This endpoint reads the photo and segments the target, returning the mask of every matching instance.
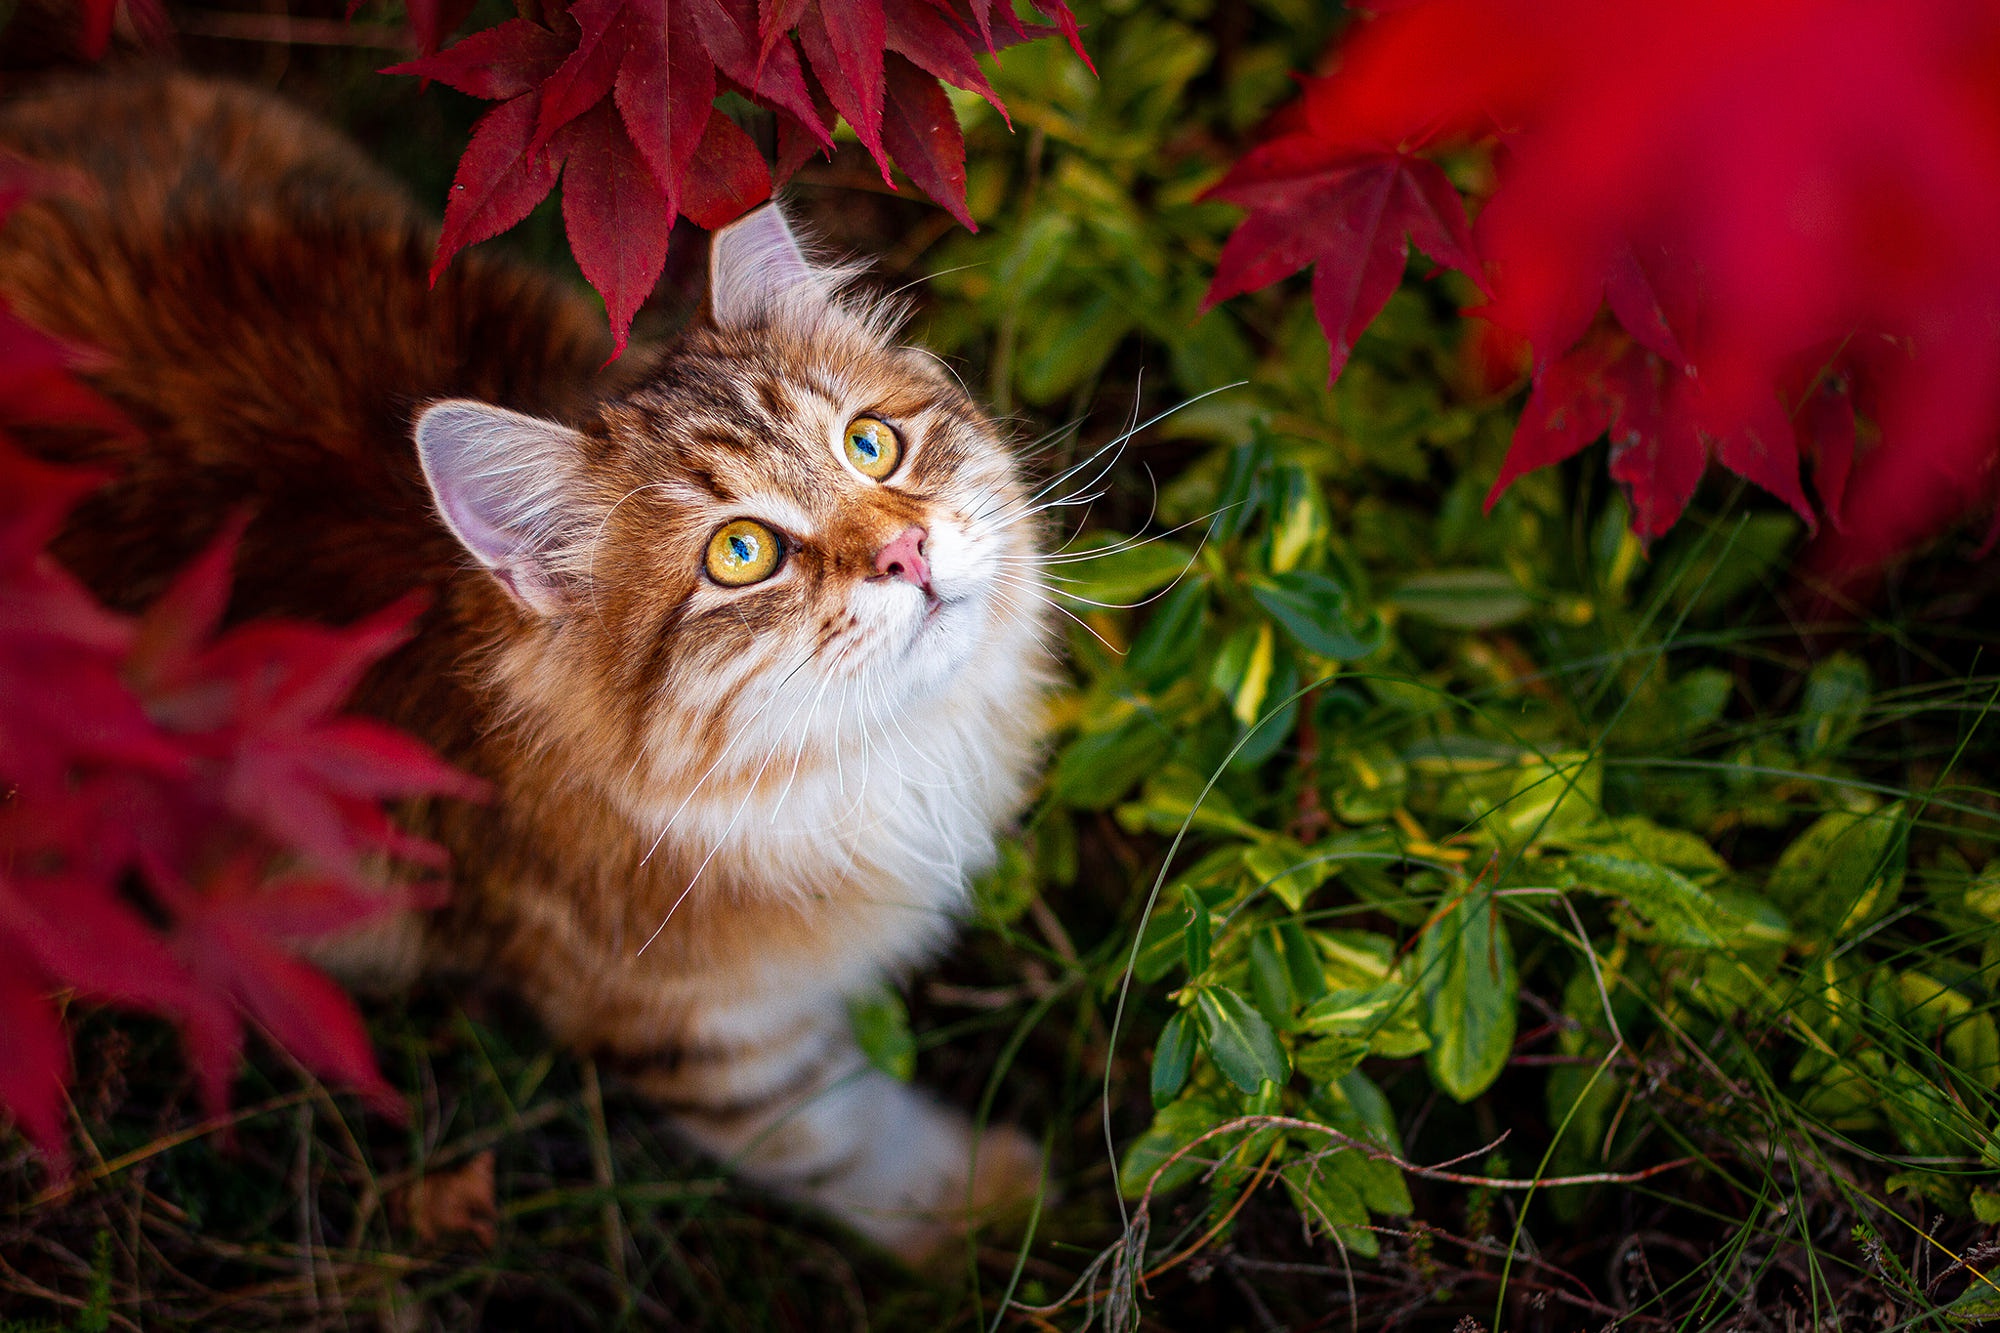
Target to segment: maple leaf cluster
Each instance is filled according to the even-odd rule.
[[[1018,18],[1009,0],[762,0],[556,0],[543,15],[510,20],[386,72],[420,76],[499,104],[477,123],[450,190],[432,280],[459,250],[513,227],[561,182],[564,227],[580,268],[604,298],[617,345],[623,349],[632,318],[660,275],[677,215],[712,230],[770,196],[775,172],[748,135],[713,103],[718,94],[731,91],[772,112],[776,123],[776,180],[783,181],[815,152],[831,151],[836,117],[845,117],[892,187],[891,162],[967,227],[976,227],[965,203],[964,141],[943,83],[977,93],[1006,114],[976,58],[1045,31]],[[434,43],[440,26],[455,26],[453,0],[433,0],[413,12],[421,42]],[[1076,20],[1064,0],[1034,0],[1035,8],[1055,22],[1083,57]]]
[[[1405,267],[1406,240],[1473,280],[1487,300],[1475,313],[1531,350],[1532,388],[1489,504],[1520,474],[1566,458],[1608,433],[1611,473],[1628,491],[1635,531],[1650,539],[1675,523],[1712,460],[1781,498],[1809,523],[1827,519],[1832,566],[1863,570],[1996,496],[2000,384],[2000,9],[1981,0],[1398,0],[1350,31],[1328,76],[1306,80],[1304,94],[1212,192],[1251,211],[1220,255],[1210,304],[1314,264],[1313,295],[1338,374],[1355,340],[1386,303]],[[1475,222],[1432,157],[1468,147],[1490,148],[1493,170]],[[1809,462],[1816,506],[1801,477]]]
[[[337,712],[363,672],[402,641],[417,607],[406,601],[345,630],[269,619],[220,631],[241,522],[232,524],[140,618],[106,610],[46,552],[73,507],[106,479],[103,474],[40,463],[10,443],[5,428],[31,425],[129,432],[130,423],[70,373],[88,359],[0,308],[0,1104],[59,1167],[65,1162],[61,1108],[69,1071],[68,1045],[51,995],[64,992],[164,1014],[179,1026],[209,1106],[222,1107],[250,1020],[314,1072],[360,1091],[391,1113],[401,1104],[377,1071],[360,1018],[343,992],[287,946],[437,899],[437,882],[382,886],[379,866],[385,855],[439,866],[442,850],[395,830],[379,801],[435,793],[476,799],[484,787],[387,725]],[[35,185],[19,168],[0,172],[0,216]]]

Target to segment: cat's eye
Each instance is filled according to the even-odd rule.
[[[881,420],[862,415],[850,422],[846,428],[844,440],[844,451],[849,462],[865,476],[878,481],[885,479],[895,471],[901,459],[901,442],[893,428]]]
[[[725,524],[714,533],[708,545],[705,562],[707,572],[716,582],[728,587],[741,587],[759,582],[771,576],[778,567],[784,554],[782,541],[772,529],[754,520],[738,519]]]

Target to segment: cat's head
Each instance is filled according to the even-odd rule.
[[[712,240],[710,315],[689,332],[644,383],[564,425],[461,399],[429,405],[415,426],[419,454],[441,517],[512,601],[511,637],[533,644],[534,679],[513,682],[600,730],[625,727],[671,764],[697,762],[735,735],[752,761],[789,737],[803,746],[919,718],[957,699],[983,699],[990,679],[1033,679],[1042,636],[1032,504],[1001,434],[935,356],[897,343],[890,312],[848,292],[849,272],[812,262],[775,206],[762,208]]]

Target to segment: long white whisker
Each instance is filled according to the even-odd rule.
[[[640,947],[635,956],[642,955],[659,936],[687,896],[691,893],[722,846],[726,844],[737,823],[754,798],[763,774],[787,735],[786,728],[781,727],[751,781],[745,795],[723,831],[715,840],[694,874],[670,907],[660,924]],[[799,710],[795,707],[794,712],[786,718],[786,727]]]
[[[751,725],[781,697],[784,687],[819,651],[823,645],[816,643],[787,671],[765,700],[728,739],[714,761],[689,790],[661,830],[640,862],[642,866],[648,863],[678,819],[709,778],[729,755],[739,737],[747,733]]]

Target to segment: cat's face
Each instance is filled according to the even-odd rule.
[[[972,673],[1032,673],[1041,633],[1032,505],[998,431],[933,356],[893,343],[880,319],[837,300],[837,276],[807,264],[773,209],[717,236],[711,322],[693,331],[646,385],[605,405],[574,431],[464,401],[437,405],[423,416],[417,437],[441,512],[474,554],[563,648],[577,705],[619,719],[668,770],[707,762],[735,746],[737,766],[777,752],[854,744],[872,730],[919,727],[925,710],[950,703]]]
[[[666,694],[699,693],[717,707],[740,715],[739,699],[770,699],[783,679],[821,691],[820,704],[801,703],[795,727],[810,717],[899,712],[937,699],[984,648],[1014,651],[1004,630],[1025,617],[1034,576],[1026,504],[1012,461],[991,425],[933,358],[911,349],[886,346],[856,326],[801,330],[765,327],[698,331],[656,383],[611,406],[587,433],[623,487],[603,528],[597,559],[617,565],[616,608],[603,608],[649,656],[641,688]]]

